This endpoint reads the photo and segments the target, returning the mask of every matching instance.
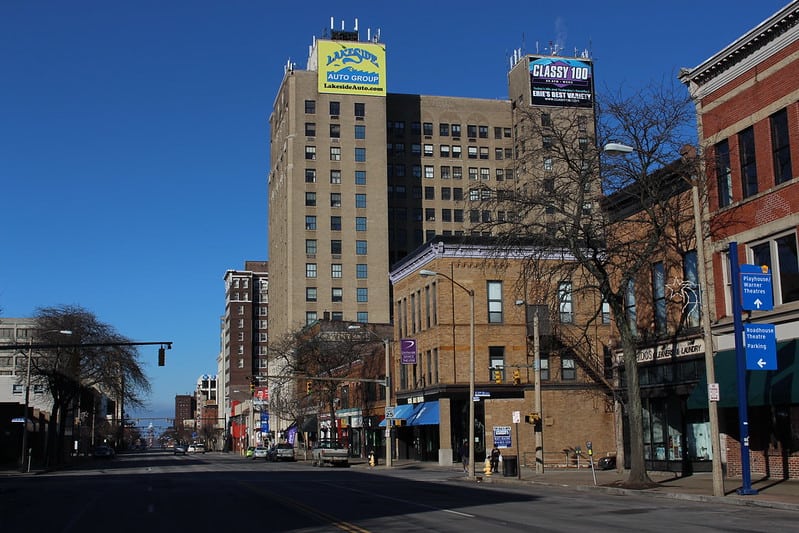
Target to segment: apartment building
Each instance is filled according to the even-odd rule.
[[[725,436],[727,473],[740,476],[742,451],[739,433],[733,298],[730,251],[730,243],[736,243],[738,265],[767,266],[773,285],[773,309],[746,313],[746,323],[774,325],[777,357],[771,370],[760,370],[747,363],[746,375],[748,394],[750,468],[752,473],[799,477],[799,386],[795,377],[799,369],[799,261],[797,231],[799,224],[799,184],[796,170],[799,159],[799,4],[792,2],[699,65],[682,71],[679,78],[688,88],[696,106],[700,141],[707,155],[706,176],[708,184],[707,214],[712,234],[707,246],[712,256],[712,301],[715,318],[712,334],[716,340],[715,371],[720,390],[719,411],[721,431]],[[704,387],[699,386],[697,402],[708,401]]]
[[[256,430],[253,423],[253,396],[256,388],[262,385],[266,387],[267,363],[269,292],[269,261],[245,261],[244,270],[227,270],[224,277],[225,287],[225,313],[222,323],[222,342],[217,381],[217,402],[224,400],[224,412],[229,417],[231,431],[239,437],[235,442],[244,443],[244,436],[251,438]]]

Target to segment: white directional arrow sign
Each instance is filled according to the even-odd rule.
[[[744,327],[744,334],[746,365],[747,370],[777,370],[776,337],[775,325],[771,324],[746,324]]]

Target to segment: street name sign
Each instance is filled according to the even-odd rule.
[[[772,324],[744,324],[744,340],[746,359],[746,366],[747,370],[777,370],[776,345],[776,337],[775,326]]]
[[[745,264],[740,266],[741,305],[744,310],[752,310],[765,311],[773,309],[773,291],[772,280],[770,272],[764,272],[761,266]]]

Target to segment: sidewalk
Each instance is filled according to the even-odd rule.
[[[649,472],[649,478],[658,485],[653,488],[636,490],[623,488],[619,485],[626,480],[626,472],[619,474],[616,470],[604,471],[596,470],[592,473],[591,468],[547,468],[543,474],[536,474],[531,468],[523,467],[515,476],[504,476],[501,472],[486,476],[483,472],[483,465],[478,463],[474,478],[483,483],[515,485],[545,485],[569,487],[582,492],[596,490],[620,495],[631,494],[713,503],[721,503],[739,505],[749,505],[799,511],[799,480],[767,479],[757,475],[752,475],[751,488],[758,492],[753,495],[739,495],[736,491],[742,487],[741,479],[724,479],[725,496],[713,496],[713,481],[711,473],[699,473],[684,477],[671,472]],[[450,467],[443,467],[435,463],[401,460],[394,463],[393,468],[428,468],[451,472],[454,478],[466,478],[459,463]],[[379,464],[374,471],[384,470],[385,465]]]

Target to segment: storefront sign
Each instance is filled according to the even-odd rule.
[[[641,363],[665,360],[700,355],[704,353],[704,342],[700,339],[692,339],[694,340],[659,345],[641,350],[637,353],[637,362]],[[616,352],[620,359],[624,355],[620,352]]]

